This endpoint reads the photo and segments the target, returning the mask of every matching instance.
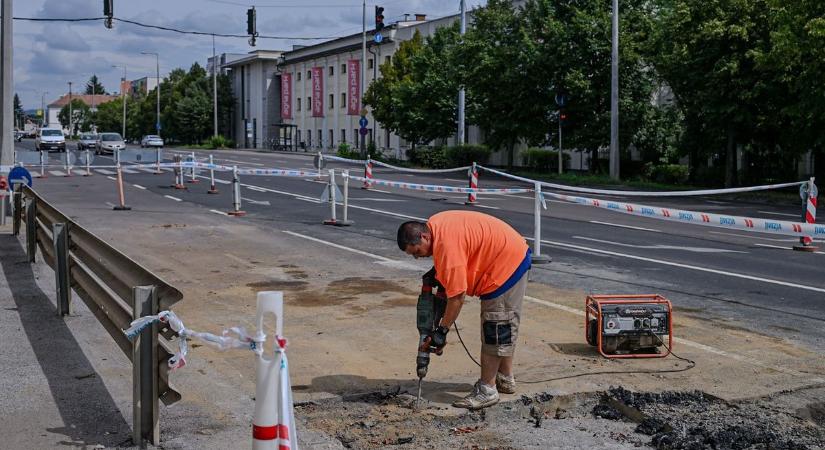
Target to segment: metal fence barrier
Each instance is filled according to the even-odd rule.
[[[55,272],[57,300],[57,312],[61,317],[72,313],[71,292],[73,288],[133,364],[133,439],[136,445],[143,445],[146,439],[156,446],[159,442],[158,410],[159,400],[168,406],[180,400],[181,396],[169,383],[167,361],[174,354],[177,343],[171,342],[176,333],[167,328],[162,330],[157,324],[146,328],[134,341],[130,341],[123,332],[134,319],[167,310],[182,298],[181,292],[76,223],[47,202],[28,186],[19,185],[14,200],[13,233],[18,236],[24,217],[26,233],[26,249],[29,262],[34,262],[36,249],[40,248],[42,258]]]

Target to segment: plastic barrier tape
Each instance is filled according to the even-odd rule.
[[[532,192],[532,189],[514,188],[495,189],[491,188],[475,188],[432,185],[390,181],[391,180],[370,179],[370,184],[392,187],[402,189],[416,190],[432,192],[457,193],[469,193],[504,194]],[[352,175],[348,175],[348,178],[359,181],[365,181],[366,178]]]

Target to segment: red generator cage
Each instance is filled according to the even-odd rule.
[[[672,306],[669,300],[657,294],[647,294],[643,295],[588,295],[585,302],[585,338],[588,343],[596,347],[601,355],[607,358],[660,358],[668,356],[671,352],[673,344]],[[660,353],[656,347],[664,346],[666,351]]]

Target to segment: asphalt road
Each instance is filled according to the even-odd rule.
[[[533,279],[560,287],[602,294],[635,294],[658,293],[672,300],[679,313],[728,321],[755,332],[796,340],[818,352],[825,348],[825,252],[803,253],[790,250],[796,238],[688,225],[626,215],[578,204],[550,201],[542,216],[542,253],[551,255],[553,263],[534,267]],[[533,200],[531,194],[479,195],[478,206],[464,206],[464,196],[378,188],[369,190],[350,188],[350,227],[329,227],[320,223],[331,216],[329,205],[318,200],[326,182],[308,179],[259,176],[246,176],[241,179],[244,217],[237,218],[261,227],[291,231],[294,236],[306,239],[306,252],[320,252],[329,242],[355,250],[350,261],[341,264],[359,264],[378,257],[405,262],[407,257],[395,245],[395,230],[404,220],[424,219],[439,211],[451,209],[474,209],[502,218],[529,239],[533,236]],[[205,214],[225,214],[233,205],[228,173],[216,173],[218,195],[209,195],[208,171],[197,176],[199,183],[187,183],[188,190],[172,189],[173,175],[167,171],[161,176],[130,168],[124,175],[126,202],[138,195],[159,202],[189,202],[202,206]],[[737,202],[712,197],[651,199],[594,196],[696,211],[798,221],[800,204],[776,205]],[[237,151],[213,151],[217,164],[264,168],[312,169],[312,155]],[[44,194],[69,184],[97,186],[89,191],[88,202],[112,207],[117,200],[114,182],[109,189],[100,189],[100,178],[114,178],[111,169],[94,170],[94,183],[83,177],[65,178],[60,168],[51,168],[44,179],[35,181],[35,188]],[[374,177],[416,183],[466,186],[465,174],[413,175],[375,168]],[[508,180],[492,179],[481,173],[481,187],[520,186]],[[111,157],[98,156],[94,164],[112,165]],[[364,169],[332,163],[328,168],[348,168],[359,174]],[[26,139],[17,147],[32,150],[34,141]],[[166,158],[184,150],[167,149]],[[139,209],[120,214],[140,214]]]

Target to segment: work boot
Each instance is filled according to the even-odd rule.
[[[506,394],[514,394],[516,391],[516,384],[515,380],[513,376],[508,377],[499,372],[498,372],[496,376],[496,387],[498,392]]]
[[[462,399],[455,401],[452,406],[460,408],[466,408],[472,410],[477,410],[494,405],[499,402],[499,396],[495,387],[489,387],[480,380],[475,383],[475,384],[472,392]]]

